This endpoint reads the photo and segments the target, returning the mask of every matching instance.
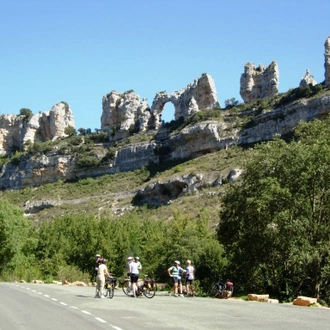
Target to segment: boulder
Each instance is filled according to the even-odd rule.
[[[303,296],[299,296],[293,301],[293,305],[304,306],[309,306],[315,304],[317,304],[317,300],[318,299],[309,297]]]
[[[248,300],[250,301],[267,302],[268,302],[269,296],[268,294],[248,294]]]
[[[76,281],[71,284],[74,286],[81,286],[86,287],[87,285],[87,284],[81,281]]]

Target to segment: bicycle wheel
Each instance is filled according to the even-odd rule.
[[[114,283],[113,283],[110,285],[109,286],[107,290],[108,294],[108,298],[112,299],[114,295]]]
[[[208,294],[209,296],[213,296],[214,297],[220,290],[219,286],[216,284],[215,283],[209,291]]]
[[[122,289],[123,291],[126,295],[130,295],[132,291],[131,287],[131,283],[130,280],[126,279],[123,283],[122,285]]]
[[[156,284],[154,283],[149,283],[145,285],[144,285],[143,290],[143,294],[146,298],[150,298],[149,299],[154,297],[156,292]]]

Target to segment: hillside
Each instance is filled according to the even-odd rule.
[[[178,198],[173,200],[169,203],[158,208],[149,209],[156,219],[170,219],[175,209],[181,210],[193,216],[205,212],[211,217],[213,224],[217,223],[220,204],[220,197],[226,186],[226,179],[231,169],[241,165],[248,153],[237,147],[231,149],[220,151],[174,165],[168,164],[156,172],[146,168],[129,172],[114,174],[110,174],[95,178],[86,178],[73,183],[60,181],[43,185],[38,187],[30,187],[18,190],[7,190],[0,193],[1,198],[6,198],[12,203],[25,209],[25,215],[33,221],[42,221],[65,215],[76,214],[119,216],[137,207],[134,201],[134,197],[139,190],[154,182],[167,182],[174,177],[181,177],[186,175],[203,177],[204,180],[222,178],[224,184],[206,187],[197,191],[184,193]]]
[[[193,216],[205,211],[215,226],[217,222],[221,196],[224,192],[231,170],[243,168],[244,159],[248,157],[250,147],[256,143],[269,140],[276,134],[288,137],[300,120],[308,121],[318,118],[326,118],[330,110],[329,101],[330,89],[317,85],[301,89],[295,89],[268,99],[259,100],[251,104],[241,104],[223,109],[213,109],[201,111],[188,117],[185,121],[179,120],[168,123],[157,131],[153,131],[133,133],[121,142],[109,142],[107,134],[100,132],[88,134],[73,135],[52,141],[41,142],[29,145],[25,151],[2,157],[2,174],[0,179],[2,187],[1,197],[24,209],[26,217],[34,221],[49,220],[59,216],[74,214],[83,214],[119,216],[145,204],[152,209],[153,216],[158,219],[170,219],[174,210],[180,210]]]

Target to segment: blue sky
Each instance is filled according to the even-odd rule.
[[[21,108],[30,108],[33,113],[50,110],[53,105],[61,101],[69,103],[73,112],[76,128],[101,128],[100,119],[102,112],[102,97],[113,90],[123,92],[132,89],[142,98],[147,98],[150,107],[157,92],[165,90],[170,93],[185,87],[203,73],[209,73],[214,78],[220,104],[224,107],[224,101],[233,97],[242,102],[239,92],[241,75],[247,62],[268,65],[273,61],[278,62],[280,74],[279,91],[284,92],[291,88],[297,87],[308,68],[318,83],[324,81],[324,42],[330,34],[329,18],[330,0],[276,0],[227,1],[217,0],[30,0],[0,0],[0,40],[1,48],[0,71],[0,114],[18,114]],[[166,121],[173,119],[174,106],[167,104],[163,116]]]

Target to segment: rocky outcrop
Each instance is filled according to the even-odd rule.
[[[291,133],[293,128],[296,127],[299,121],[310,121],[314,119],[324,119],[329,115],[330,109],[330,96],[328,92],[319,98],[311,99],[302,99],[286,106],[283,106],[261,114],[255,117],[251,123],[251,127],[243,129],[240,131],[237,143],[239,145],[247,145],[262,141],[272,140],[275,134],[284,135]]]
[[[306,72],[305,76],[302,79],[300,83],[299,88],[306,88],[311,85],[311,86],[315,86],[317,83],[313,76],[310,73],[309,69],[307,69]]]
[[[234,129],[229,132],[225,131],[227,126],[224,122],[208,121],[197,123],[195,125],[187,127],[183,129],[169,138],[168,144],[170,151],[170,160],[181,159],[187,159],[200,156],[207,153],[226,148],[237,143],[237,133],[239,132]]]
[[[214,81],[212,77],[205,73],[199,78],[194,80],[194,82],[190,84],[186,88],[176,91],[171,94],[164,92],[157,93],[151,107],[151,111],[155,118],[161,118],[161,114],[166,103],[169,102],[173,103],[175,110],[174,116],[175,120],[182,118],[184,119],[200,110],[211,109],[219,107],[219,103]],[[157,123],[160,123],[160,120],[156,120]]]
[[[126,145],[118,149],[112,163],[109,165],[90,168],[77,168],[76,163],[77,159],[69,155],[58,155],[52,152],[35,157],[28,157],[24,160],[20,160],[19,164],[7,163],[1,167],[0,176],[0,189],[18,189],[42,185],[60,180],[67,181],[72,181],[89,177],[95,177],[138,169],[147,166],[151,163],[157,164],[159,160],[155,153],[155,143],[144,142],[146,143],[141,143]],[[49,205],[44,203],[41,205],[27,205],[29,212],[33,213],[35,209],[39,209],[52,207],[53,203]]]
[[[324,82],[325,86],[330,86],[330,38],[329,36],[326,40],[324,45],[325,49],[324,58],[325,56],[325,61],[324,65],[325,71],[325,80]]]
[[[0,154],[10,153],[14,150],[22,150],[26,141],[31,141],[31,143],[55,139],[59,137],[65,136],[64,129],[69,126],[75,126],[72,112],[70,106],[62,102],[53,106],[50,111],[43,112],[33,115],[29,118],[23,115],[17,115],[5,114],[0,116]]]
[[[113,91],[102,98],[102,106],[101,129],[110,131],[111,135],[116,137],[117,140],[127,138],[130,130],[143,131],[147,129],[150,118],[150,109],[146,100],[142,99],[133,91],[128,91],[124,93]]]
[[[19,164],[8,163],[2,166],[0,174],[0,189],[18,189],[30,186],[36,186],[59,180],[74,180],[133,170],[151,165],[156,165],[165,161],[190,159],[235,145],[248,145],[267,140],[272,140],[275,134],[284,135],[291,133],[293,128],[297,126],[300,120],[307,121],[326,118],[330,111],[330,92],[325,92],[322,96],[312,99],[301,99],[285,106],[257,115],[242,128],[230,127],[227,120],[219,121],[204,121],[189,125],[177,132],[171,134],[165,131],[159,136],[157,135],[155,140],[128,144],[117,148],[110,164],[91,168],[76,168],[76,159],[69,155],[57,155],[53,152],[36,157],[28,156],[20,160]],[[159,191],[172,191],[170,196],[164,198],[169,200],[176,194],[184,190],[185,184],[177,182],[159,186]],[[241,169],[235,169],[226,177],[228,182],[236,180],[241,173]],[[38,207],[48,207],[46,204]]]
[[[101,129],[111,131],[114,140],[124,139],[129,135],[130,131],[144,131],[150,129],[159,129],[162,123],[162,112],[166,103],[171,101],[175,108],[175,120],[182,118],[184,119],[202,109],[212,109],[219,106],[217,94],[213,78],[209,74],[204,74],[186,87],[171,94],[164,91],[156,94],[150,110],[148,103],[145,99],[140,100],[140,97],[132,91],[121,93],[113,91],[102,98],[102,106]]]
[[[166,182],[162,182],[158,181],[152,183],[146,186],[145,188],[138,191],[134,199],[135,203],[147,204],[157,206],[170,204],[172,200],[176,199],[179,197],[197,192],[203,188],[208,187],[222,185],[223,183],[223,179],[219,173],[214,173],[207,177],[202,174],[191,175],[191,174],[181,176],[177,175]]]
[[[20,189],[26,187],[37,186],[52,182],[59,180],[73,180],[77,178],[74,171],[75,159],[70,156],[63,156],[52,153],[48,153],[47,155],[43,155],[36,157],[30,157],[20,161],[18,165],[11,163],[7,163],[2,166],[0,174],[0,188],[5,189],[9,188],[16,189]]]
[[[277,63],[273,61],[268,67],[266,67],[260,64],[257,68],[253,63],[246,63],[244,67],[244,72],[241,76],[240,83],[240,94],[245,103],[252,103],[260,99],[265,98],[269,98],[274,96],[278,93],[279,75],[279,71]]]

